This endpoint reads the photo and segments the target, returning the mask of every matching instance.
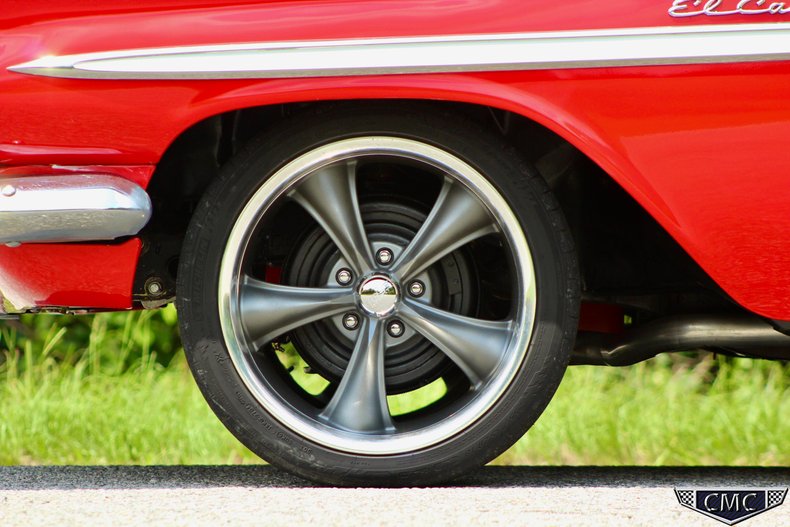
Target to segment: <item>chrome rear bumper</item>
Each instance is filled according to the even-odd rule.
[[[78,175],[55,175],[0,178],[0,243],[13,244],[31,242],[68,242],[108,240],[137,234],[150,219],[152,207],[149,196],[143,188],[131,181],[115,176],[99,174],[82,174]]]

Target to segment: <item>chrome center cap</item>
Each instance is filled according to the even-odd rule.
[[[369,314],[378,317],[383,317],[393,312],[397,303],[399,296],[398,289],[396,285],[391,279],[384,275],[373,275],[362,282],[358,290],[359,300],[361,308]]]

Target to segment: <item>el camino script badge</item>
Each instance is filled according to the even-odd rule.
[[[738,15],[761,15],[765,14],[776,15],[782,15],[790,13],[790,3],[764,0],[739,0],[736,5],[734,0],[730,2],[723,0],[674,0],[668,12],[672,17],[690,17],[702,15],[713,16]],[[727,7],[728,2],[733,8]]]

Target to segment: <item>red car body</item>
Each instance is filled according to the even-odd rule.
[[[76,312],[155,308],[175,301],[186,358],[209,405],[236,438],[271,463],[319,482],[341,485],[424,485],[452,479],[497,457],[534,423],[558,386],[567,364],[627,366],[667,352],[702,350],[738,357],[789,360],[790,349],[790,0],[565,0],[525,2],[514,0],[151,0],[86,7],[76,0],[9,1],[0,22],[0,319],[22,312]],[[433,386],[433,399],[396,414],[388,398]]]
[[[700,63],[548,68],[526,71],[454,72],[257,79],[117,80],[47,77],[8,70],[50,54],[57,56],[131,49],[223,44],[434,36],[586,31],[602,29],[731,27],[743,24],[783,27],[785,5],[775,2],[772,13],[748,14],[759,2],[713,2],[708,10],[678,1],[674,11],[694,16],[671,17],[669,0],[562,1],[548,2],[437,0],[410,2],[383,0],[200,1],[146,0],[129,5],[89,7],[72,0],[28,2],[11,0],[0,19],[0,178],[29,173],[78,173],[92,167],[146,185],[167,148],[189,127],[211,115],[254,106],[336,99],[437,99],[481,105],[515,112],[550,129],[586,154],[627,191],[680,245],[730,297],[746,309],[770,319],[790,320],[790,179],[788,175],[790,136],[790,55],[713,64]],[[124,309],[133,307],[132,286],[140,245],[134,238],[121,243],[0,246],[0,287],[10,312],[56,307]],[[776,52],[788,47],[786,40],[776,42]]]

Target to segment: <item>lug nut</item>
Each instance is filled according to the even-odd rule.
[[[359,323],[359,316],[354,313],[348,313],[343,316],[343,326],[348,330],[354,330],[358,327]]]
[[[425,290],[425,286],[420,280],[415,280],[409,284],[408,289],[410,295],[414,297],[420,297],[424,294]]]
[[[346,268],[341,268],[343,269],[338,270],[336,274],[336,282],[341,285],[347,285],[351,283],[353,276],[351,270]]]
[[[391,263],[393,259],[393,253],[390,249],[386,248],[382,248],[377,251],[376,256],[377,262],[382,265],[387,265]]]
[[[400,337],[404,334],[405,328],[404,324],[398,320],[394,320],[389,323],[387,327],[387,331],[389,335],[396,338]]]

